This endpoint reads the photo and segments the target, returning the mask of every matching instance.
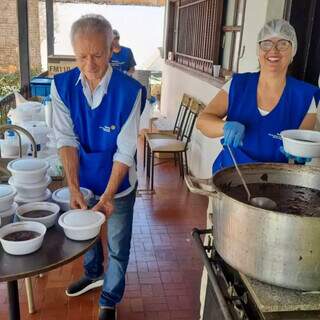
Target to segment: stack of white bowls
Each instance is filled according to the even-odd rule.
[[[28,159],[25,158],[21,159],[17,159],[9,162],[7,169],[11,172],[12,176],[9,180],[8,183],[16,189],[17,193],[14,199],[17,202],[22,204],[25,203],[46,201],[51,198],[51,192],[48,188],[48,186],[51,182],[51,178],[47,173],[49,167],[47,162],[41,159],[31,158]]]
[[[14,187],[7,185],[0,185],[0,226],[3,226],[7,224],[12,222],[16,210],[18,206],[14,201],[15,195],[16,195],[16,191]]]

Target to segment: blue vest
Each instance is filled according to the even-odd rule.
[[[288,76],[283,93],[277,105],[268,115],[262,116],[257,105],[257,94],[258,82],[260,73],[233,74],[229,95],[229,102],[227,116],[227,121],[236,121],[242,123],[245,127],[245,136],[243,142],[243,146],[238,148],[233,148],[233,152],[238,163],[271,162],[280,162],[284,163],[288,161],[286,157],[281,153],[279,149],[282,144],[279,140],[273,138],[268,134],[277,134],[286,129],[298,129],[307,113],[313,98],[317,95],[318,88],[312,85]],[[226,167],[233,166],[233,162],[227,149],[225,147],[218,156],[213,165],[213,173]]]
[[[79,150],[80,171],[79,176],[80,186],[92,190],[94,194],[101,195],[105,190],[110,177],[113,164],[113,157],[117,149],[117,137],[128,118],[133,108],[136,98],[141,86],[138,82],[131,78],[116,70],[113,70],[108,88],[107,93],[103,98],[100,105],[96,109],[91,109],[83,92],[81,81],[75,86],[81,72],[76,68],[64,73],[58,74],[54,77],[55,84],[60,97],[63,102],[70,111],[71,116],[74,126],[74,131],[79,140],[80,145]],[[127,174],[119,188],[117,193],[121,192],[130,187],[129,179]]]

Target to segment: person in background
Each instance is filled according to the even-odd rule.
[[[95,288],[103,286],[99,301],[99,320],[116,320],[116,306],[122,299],[125,287],[125,275],[129,259],[133,217],[133,209],[136,195],[137,179],[135,158],[139,128],[141,106],[144,105],[142,87],[137,81],[119,71],[113,69],[109,63],[113,37],[111,25],[102,15],[84,15],[72,25],[71,40],[76,59],[77,67],[69,71],[57,74],[52,82],[51,91],[53,111],[53,125],[60,157],[61,157],[71,195],[71,208],[86,209],[88,205],[80,191],[81,186],[93,191],[96,201],[92,210],[99,211],[107,216],[107,232],[108,264],[106,272],[103,265],[104,257],[102,242],[98,240],[94,246],[84,255],[84,275],[67,288],[66,294],[71,297],[79,296]]]
[[[113,68],[123,72],[129,75],[133,74],[135,70],[136,63],[131,49],[120,45],[120,35],[118,31],[114,29],[113,32],[113,40],[112,47],[113,51],[112,56],[110,62]]]
[[[257,43],[257,51],[260,67],[260,72],[234,74],[232,80],[228,82],[209,104],[197,120],[197,128],[205,135],[209,137],[224,137],[222,143],[233,148],[233,152],[238,163],[271,162],[288,162],[288,158],[293,158],[281,150],[282,142],[270,136],[275,135],[286,129],[314,129],[319,95],[319,88],[287,75],[287,70],[297,51],[297,40],[294,28],[286,21],[282,19],[275,19],[265,24],[258,34]],[[213,165],[212,173],[226,167],[233,166],[233,161],[227,149],[223,148]],[[305,162],[307,159],[295,158],[296,162]]]

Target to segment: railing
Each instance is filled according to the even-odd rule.
[[[208,74],[212,74],[213,65],[218,64],[219,60],[221,22],[221,18],[223,11],[223,1],[217,0],[181,0],[178,9],[178,16],[177,41],[175,52],[175,60],[180,64],[185,65],[191,68]]]

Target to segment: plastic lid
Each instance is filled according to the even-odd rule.
[[[54,192],[52,197],[54,201],[65,203],[69,203],[70,199],[70,192],[68,187],[64,187],[64,188],[59,189]],[[85,199],[87,200],[92,196],[92,192],[88,189],[84,188],[80,188],[81,193],[83,194]]]
[[[78,210],[71,210],[64,214],[62,221],[66,226],[79,228],[84,227],[89,227],[98,224],[101,220],[101,216],[95,212],[91,210],[80,210],[76,209]]]
[[[38,159],[16,159],[18,160],[11,161],[8,165],[8,169],[11,170],[9,169],[16,171],[26,171],[30,172],[32,171],[36,171],[47,168],[48,166],[46,162],[42,160]]]

